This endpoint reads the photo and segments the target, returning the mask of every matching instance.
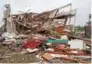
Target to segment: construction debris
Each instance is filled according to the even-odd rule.
[[[4,39],[1,45],[9,46],[8,47],[8,49],[12,51],[16,52],[16,54],[23,54],[27,55],[29,52],[30,56],[33,52],[35,54],[34,56],[38,58],[40,61],[38,62],[45,63],[43,62],[50,63],[81,63],[90,63],[91,59],[91,47],[89,46],[88,45],[89,49],[86,47],[84,50],[84,45],[84,41],[86,41],[80,38],[76,38],[79,39],[77,42],[74,40],[73,39],[74,36],[70,33],[72,32],[66,28],[66,24],[67,24],[69,18],[71,18],[75,16],[74,10],[72,10],[65,12],[59,12],[59,10],[63,7],[60,7],[60,8],[49,11],[48,11],[41,13],[32,13],[34,12],[20,14],[10,15],[8,16],[10,17],[4,17],[7,19],[6,28],[7,32],[5,32],[2,34],[2,38],[4,38]],[[82,48],[77,47],[75,47],[79,45],[76,45],[74,48],[73,44],[76,43],[81,43],[82,41],[82,45],[80,46],[83,46]],[[84,58],[89,59],[89,61],[85,60],[84,59]],[[68,4],[68,5],[64,7],[66,7],[72,4]],[[3,59],[0,59],[0,63],[1,61]],[[90,44],[92,43],[89,40]],[[10,21],[10,25],[9,23]],[[1,42],[1,38],[0,40]]]

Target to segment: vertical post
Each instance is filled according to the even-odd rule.
[[[64,29],[67,22],[68,18],[65,18],[65,21],[63,27],[64,25]]]
[[[75,22],[77,10],[75,10],[75,15],[74,19],[73,30],[72,31],[74,34],[75,36]]]
[[[83,41],[83,50],[86,50],[86,44],[84,40]]]
[[[70,24],[71,22],[71,16],[69,19],[69,27],[70,31],[72,31],[71,28]],[[70,12],[72,9],[72,3],[70,6]]]

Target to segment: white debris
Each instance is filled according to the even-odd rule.
[[[47,51],[54,51],[54,49],[52,48],[48,48]]]
[[[39,50],[39,49],[36,48],[34,49],[27,48],[26,50],[29,52],[35,52]]]
[[[63,39],[68,40],[68,39],[67,35],[63,35],[62,37],[61,35],[61,39]]]
[[[13,38],[17,35],[14,33],[10,33],[6,32],[2,34],[2,37],[9,38]]]

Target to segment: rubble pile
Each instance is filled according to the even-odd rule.
[[[10,28],[8,24],[7,32],[6,32],[2,34],[2,38],[0,38],[1,44],[1,45],[6,46],[12,51],[13,51],[17,54],[30,54],[30,55],[34,53],[35,54],[34,56],[39,59],[39,62],[37,63],[90,63],[91,61],[91,46],[86,47],[85,49],[81,48],[82,49],[78,48],[73,48],[71,44],[69,44],[73,41],[72,40],[77,37],[75,37],[71,36],[71,31],[66,28],[65,27],[67,22],[69,18],[73,17],[75,14],[70,12],[74,10],[72,10],[68,12],[57,13],[57,11],[60,9],[56,9],[54,10],[48,11],[41,13],[25,13],[21,14],[9,15],[11,16],[7,18],[10,19],[6,21],[9,22],[10,22],[12,27],[14,27],[14,28]],[[82,41],[80,42],[84,43],[83,41],[86,41],[84,40]],[[90,41],[87,42],[91,43]],[[72,42],[75,43],[77,42]],[[13,29],[13,31],[11,30]]]

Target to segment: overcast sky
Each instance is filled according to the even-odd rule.
[[[77,9],[76,20],[75,18],[76,25],[83,25],[81,26],[85,25],[85,24],[88,20],[88,16],[91,11],[91,0],[0,0],[0,26],[4,23],[2,22],[3,14],[3,8],[5,4],[10,4],[11,6],[11,11],[12,9],[11,13],[18,13],[20,11],[26,12],[28,9],[31,9],[32,12],[41,12],[54,9],[60,7],[69,3],[72,3],[73,4],[73,8],[76,8]]]

